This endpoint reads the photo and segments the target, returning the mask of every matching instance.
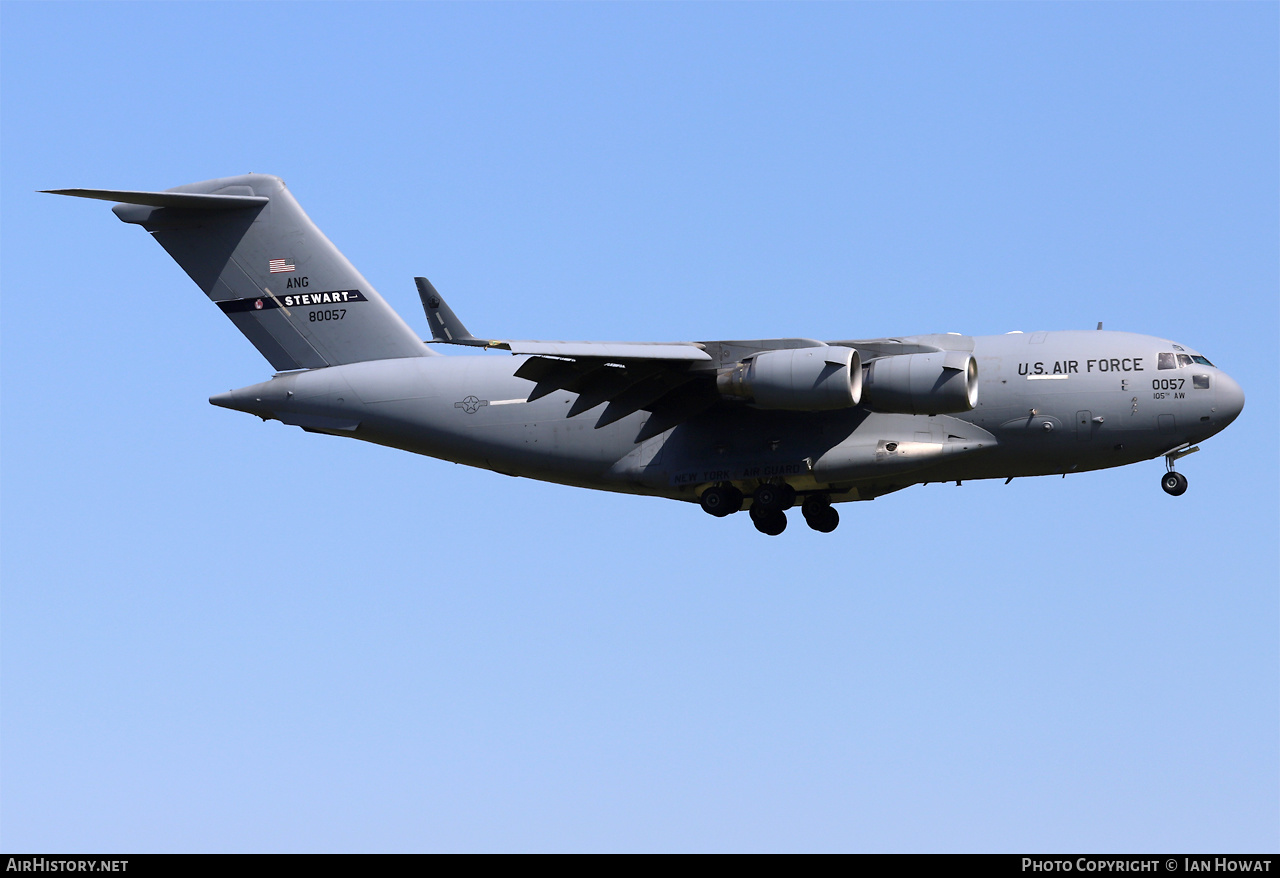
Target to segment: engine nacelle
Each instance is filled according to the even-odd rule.
[[[863,378],[860,356],[856,350],[847,347],[827,346],[761,352],[728,369],[721,371],[717,377],[717,385],[721,395],[749,400],[760,409],[800,411],[821,411],[848,408],[858,405],[861,398]]]
[[[877,411],[906,414],[944,414],[970,411],[976,406],[978,398],[978,376],[976,360],[970,353],[956,351],[897,355],[874,360],[865,369],[863,399],[865,405]]]

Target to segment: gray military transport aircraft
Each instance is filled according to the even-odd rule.
[[[251,174],[190,184],[159,192],[82,189],[48,190],[58,194],[112,201],[118,218],[148,230],[277,371],[267,382],[212,396],[210,403],[319,433],[349,437],[508,474],[581,487],[696,502],[719,518],[747,508],[756,529],[771,536],[784,532],[787,510],[798,503],[810,528],[829,533],[839,524],[836,502],[867,500],[920,483],[1076,473],[1164,457],[1163,490],[1177,497],[1188,485],[1173,464],[1236,419],[1245,403],[1241,386],[1194,349],[1155,337],[1102,330],[1019,333],[975,337],[953,334],[831,341],[796,338],[665,343],[524,341],[473,336],[425,278],[415,279],[434,343],[482,347],[510,355],[444,357],[423,342],[309,219],[279,177]]]

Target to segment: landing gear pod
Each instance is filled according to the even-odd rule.
[[[897,355],[874,360],[865,369],[862,400],[868,407],[881,412],[907,414],[942,414],[966,412],[976,407],[978,396],[978,377],[976,359],[967,352],[949,351],[943,352]]]
[[[822,411],[849,408],[859,404],[862,393],[863,375],[859,353],[850,347],[825,346],[763,352],[719,373],[716,384],[722,396],[746,399],[761,409],[798,411]]]

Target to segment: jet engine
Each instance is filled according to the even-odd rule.
[[[882,412],[908,414],[944,414],[970,411],[976,406],[978,397],[978,377],[976,360],[970,353],[957,351],[896,355],[873,360],[865,367],[862,402],[871,409]]]
[[[825,346],[760,352],[717,375],[717,386],[722,396],[745,399],[762,409],[800,411],[822,411],[853,407],[860,403],[863,379],[860,356],[856,350],[847,347]]]

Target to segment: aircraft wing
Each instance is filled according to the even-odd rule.
[[[515,354],[543,355],[562,358],[587,358],[611,360],[617,362],[633,360],[710,361],[711,357],[696,343],[573,342],[496,339],[481,339],[471,334],[426,277],[416,277],[415,281],[435,342],[490,348],[509,351]]]
[[[488,339],[471,334],[427,278],[414,278],[434,342],[503,350],[528,357],[513,374],[535,383],[528,397],[531,401],[561,390],[578,394],[567,414],[571,418],[604,404],[594,426],[600,428],[643,409],[652,414],[634,441],[640,442],[722,402],[715,380],[721,366],[733,365],[763,351],[820,347],[854,348],[866,360],[907,354],[972,349],[972,338],[960,336],[922,336],[829,342],[800,338],[729,341],[651,343]]]
[[[531,341],[506,340],[490,346],[517,354],[531,354],[565,358],[592,358],[615,362],[661,360],[677,362],[689,362],[710,361],[711,357],[695,343],[654,343]]]
[[[972,337],[952,335],[931,335],[907,337],[833,341],[828,344],[839,346],[850,347],[858,350],[864,362],[885,357],[956,350],[973,351]]]
[[[702,344],[691,342],[655,343],[486,339],[472,335],[426,278],[414,278],[433,337],[432,342],[483,347],[529,356],[513,374],[534,383],[528,399],[534,400],[560,390],[578,394],[567,414],[571,418],[605,403],[594,427],[601,428],[643,409],[653,413],[635,441],[639,442],[664,431],[720,401],[715,388],[715,363]]]

